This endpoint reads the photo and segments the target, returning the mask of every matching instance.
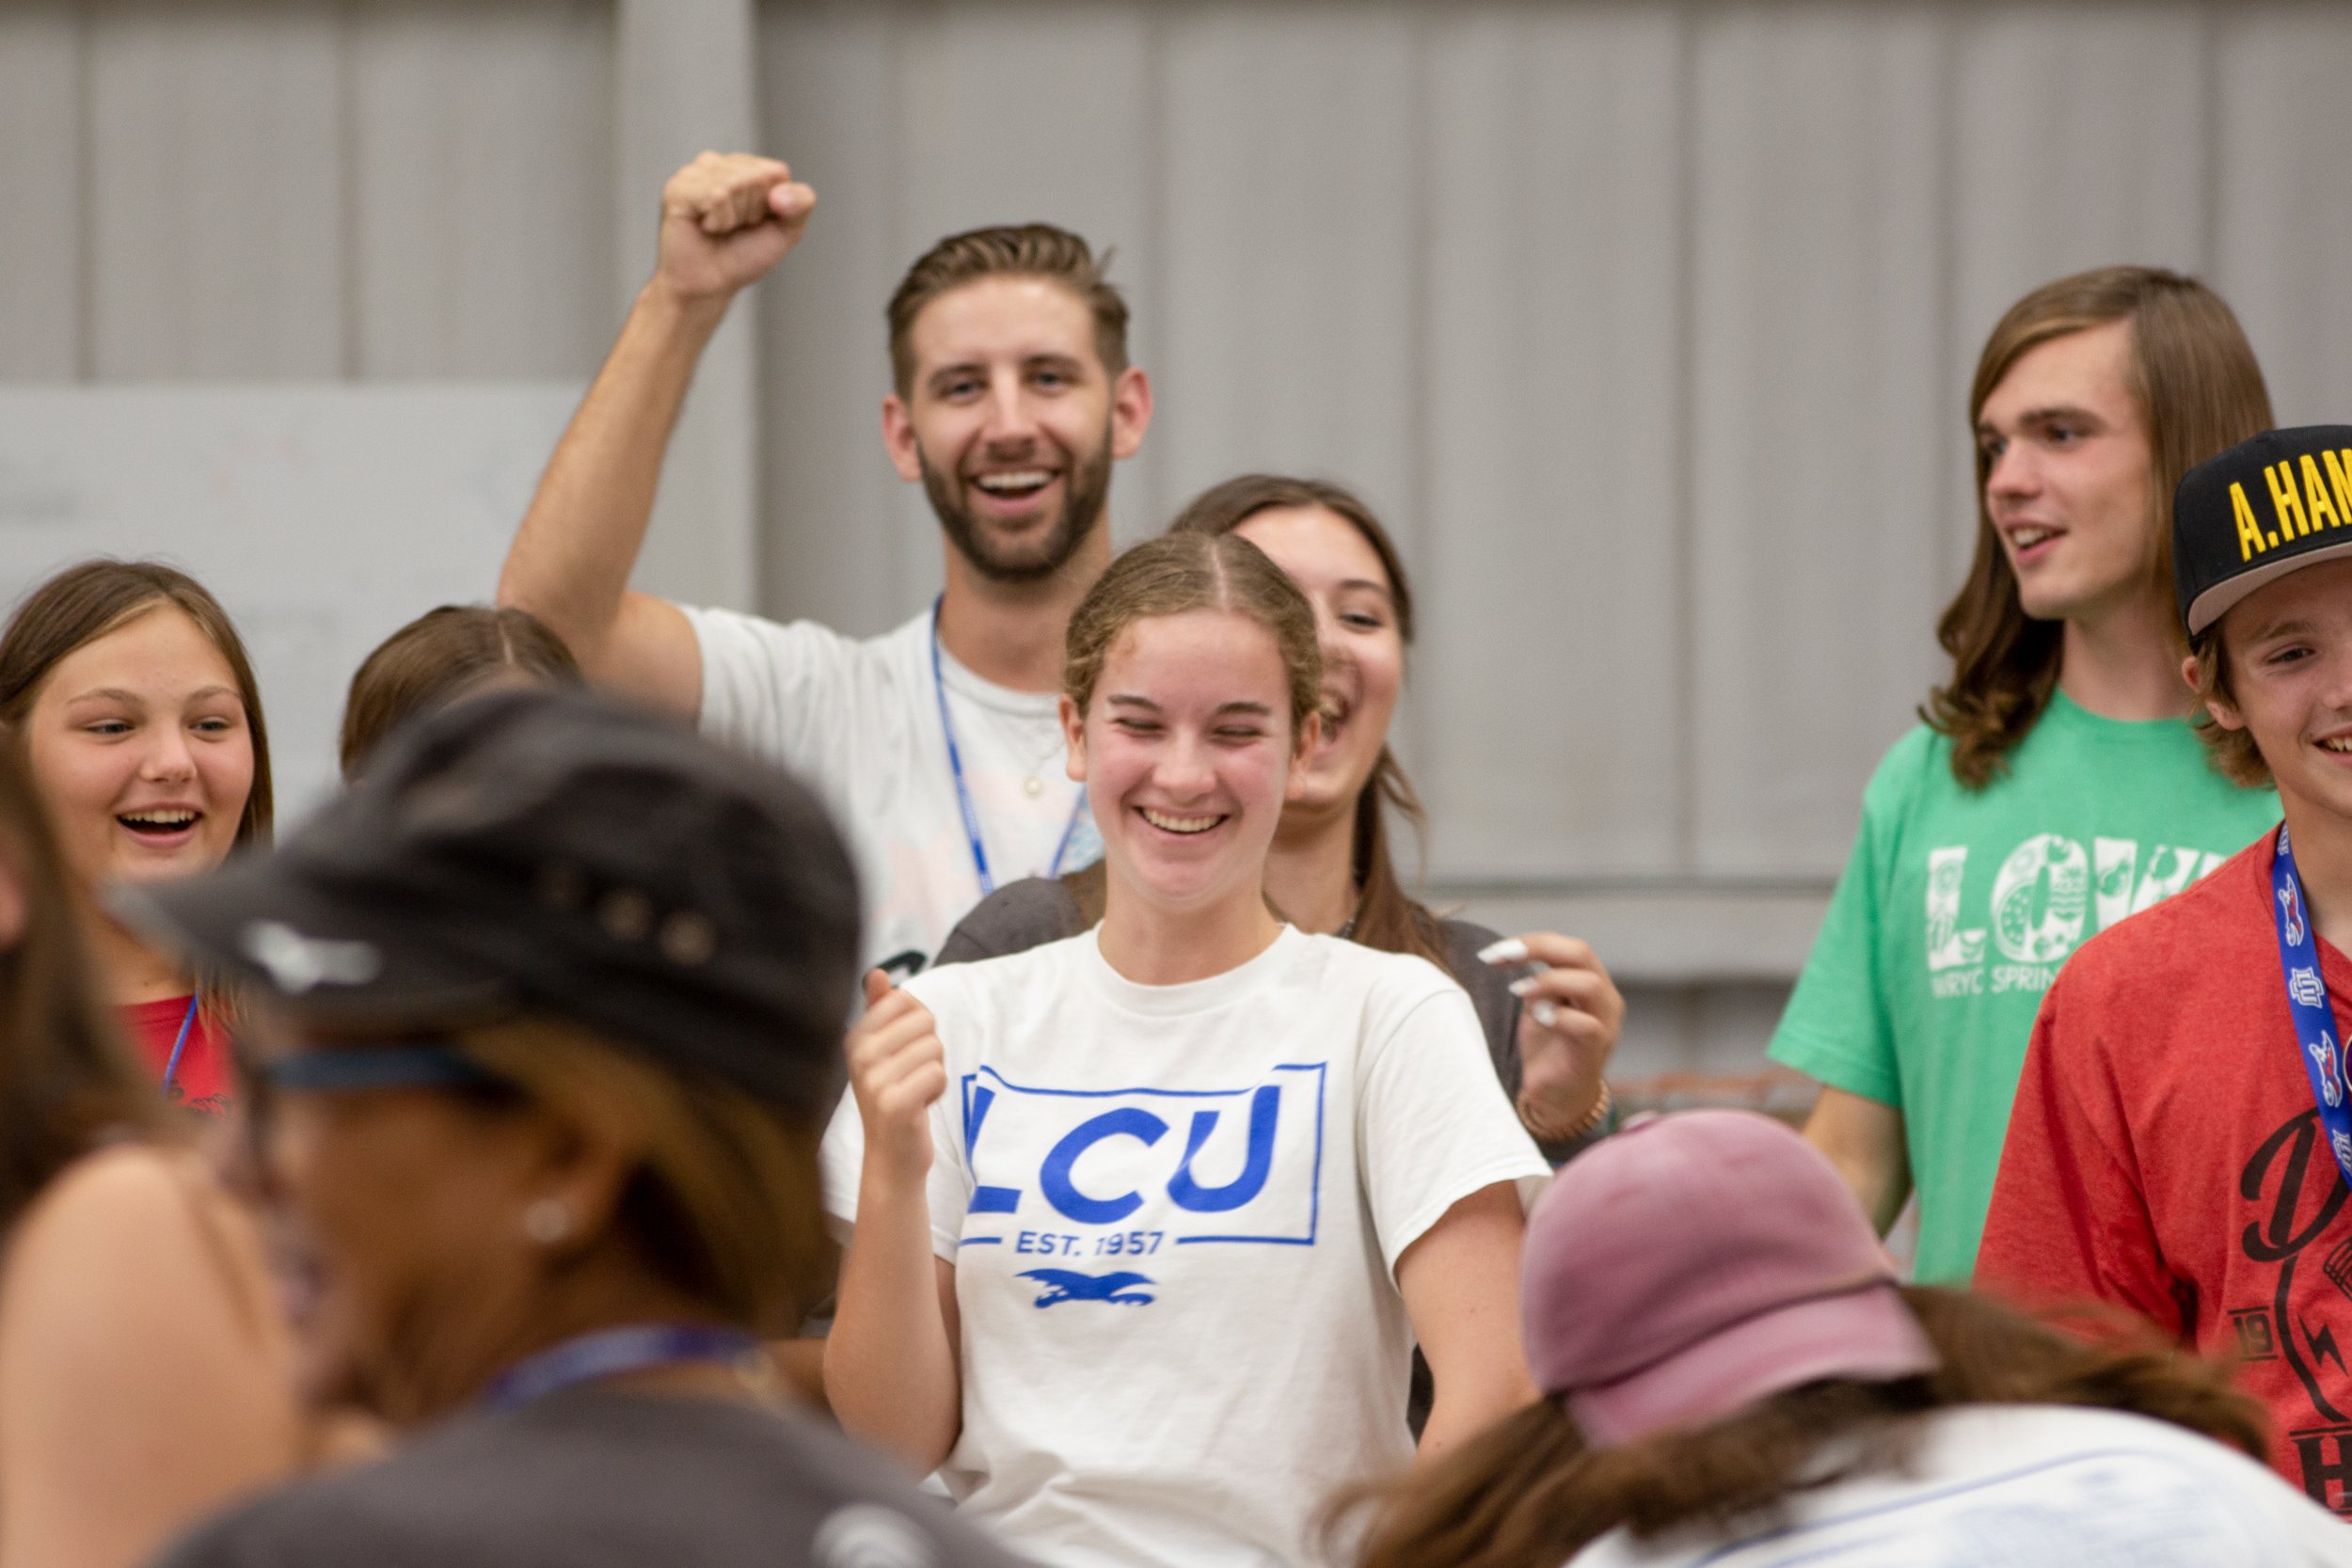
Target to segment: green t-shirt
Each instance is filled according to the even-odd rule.
[[[1950,773],[1951,741],[1922,724],[1891,748],[1867,788],[1858,836],[1811,954],[1770,1047],[1771,1057],[1836,1087],[1900,1109],[1921,1217],[1915,1275],[1922,1281],[1964,1281],[1971,1273],[2029,1036],[2042,996],[2069,953],[2090,935],[2179,891],[2260,835],[2280,817],[2275,792],[2235,787],[2216,772],[2185,721],[2122,721],[2096,717],[2059,693],[1987,789],[1968,791]]]

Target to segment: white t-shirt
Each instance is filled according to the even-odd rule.
[[[926,963],[983,893],[955,787],[930,662],[932,614],[929,611],[879,638],[857,641],[807,620],[786,625],[732,611],[687,608],[702,653],[701,730],[788,768],[814,787],[845,834],[862,879],[866,964],[887,963],[902,975]],[[1100,858],[1100,842],[1079,785],[1067,779],[1056,695],[1008,689],[981,679],[942,651],[941,670],[964,775],[994,886],[1050,872],[1061,848],[1061,872]]]
[[[1285,927],[1268,950],[1233,971],[1193,984],[1150,988],[1124,979],[1102,958],[1094,931],[1011,956],[926,972],[906,988],[932,1011],[949,1071],[948,1090],[933,1110],[930,1202],[936,1255],[955,1262],[962,1346],[962,1430],[941,1476],[959,1501],[1023,1551],[1053,1566],[1165,1564],[1216,1568],[1322,1561],[1314,1514],[1336,1487],[1410,1462],[1406,1416],[1411,1329],[1392,1274],[1397,1258],[1460,1199],[1489,1185],[1549,1174],[1499,1087],[1468,995],[1428,962]],[[853,1222],[863,1132],[853,1101],[845,1101],[823,1143],[827,1208]]]
[[[1571,1560],[1577,1568],[2280,1568],[2352,1563],[2352,1529],[2249,1457],[2182,1429],[2133,1414],[2071,1407],[1979,1405],[1934,1413],[1910,1471],[1881,1470],[1794,1498],[1784,1522],[1739,1538],[1682,1531],[1638,1544],[1621,1529],[1603,1537]]]

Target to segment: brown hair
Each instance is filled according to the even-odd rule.
[[[175,607],[196,623],[230,669],[246,716],[253,759],[253,777],[234,840],[238,846],[267,845],[272,833],[273,800],[267,735],[259,690],[245,646],[218,600],[192,578],[161,562],[97,558],[65,569],[40,585],[20,603],[0,638],[0,722],[20,727],[50,673],[68,656],[160,606]]]
[[[164,1123],[160,1099],[116,1030],[111,1011],[98,1004],[67,874],[36,794],[14,746],[0,746],[0,864],[17,883],[26,906],[24,930],[0,955],[0,1235],[6,1235],[43,1186],[114,1130],[158,1131]]]
[[[2272,425],[2271,407],[2259,365],[2233,313],[2215,293],[2195,279],[2158,268],[2113,265],[2057,279],[2031,292],[2009,309],[1983,345],[1968,403],[1971,439],[1986,401],[2024,354],[2054,339],[2119,320],[2131,323],[2130,391],[2146,423],[2151,451],[2157,548],[2152,585],[2169,603],[2171,591],[2170,514],[2173,492],[2185,470]],[[1954,661],[1950,682],[1933,690],[1919,716],[1952,741],[1951,771],[1963,785],[1978,790],[1991,783],[2046,707],[2058,679],[2062,627],[2024,614],[2016,577],[1993,525],[1984,495],[1992,466],[1981,444],[1975,444],[1979,527],[1970,574],[1937,623],[1938,641]]]
[[[831,1257],[821,1213],[818,1159],[822,1125],[800,1123],[743,1090],[710,1076],[666,1066],[565,1022],[527,1018],[461,1033],[459,1048],[532,1102],[588,1123],[614,1128],[640,1150],[640,1163],[623,1193],[614,1221],[652,1274],[727,1321],[771,1338],[792,1336],[823,1292]]]
[[[1943,1361],[1931,1375],[1885,1383],[1830,1380],[1782,1392],[1701,1429],[1666,1431],[1616,1448],[1589,1449],[1560,1402],[1540,1399],[1410,1477],[1343,1497],[1339,1513],[1368,1505],[1376,1509],[1361,1568],[1556,1568],[1598,1536],[1622,1526],[1643,1538],[1683,1526],[1720,1530],[1769,1524],[1792,1494],[1901,1465],[1917,1443],[1920,1415],[1958,1405],[2027,1403],[2113,1409],[2164,1420],[2264,1458],[2266,1425],[2261,1402],[2231,1386],[2227,1368],[2189,1356],[2140,1326],[2096,1344],[2070,1336],[1991,1299],[1963,1291],[1911,1286],[1902,1294]]]
[[[440,707],[510,670],[551,686],[580,686],[584,678],[571,651],[554,632],[526,610],[510,607],[444,605],[429,611],[391,634],[360,664],[350,684],[341,732],[340,766],[346,780],[353,779],[385,736],[409,718]]]
[[[2249,788],[2273,784],[2273,775],[2248,728],[2225,728],[2214,718],[2207,705],[2217,700],[2233,708],[2236,705],[2219,619],[2190,638],[2189,650],[2197,660],[2196,706],[2190,721],[2215,768],[2233,783]]]
[[[1396,872],[1387,832],[1384,806],[1394,806],[1421,833],[1425,827],[1425,813],[1402,766],[1385,742],[1373,772],[1357,798],[1352,869],[1359,893],[1352,939],[1376,950],[1417,955],[1449,969],[1442,933],[1437,916],[1406,893]],[[1413,600],[1399,551],[1369,506],[1351,491],[1327,481],[1248,473],[1215,485],[1191,500],[1170,525],[1169,531],[1228,535],[1254,516],[1268,510],[1318,508],[1332,513],[1356,530],[1377,557],[1387,580],[1401,639],[1409,647],[1414,636]]]
[[[912,396],[915,368],[912,333],[916,319],[928,304],[961,286],[991,277],[1043,277],[1064,286],[1089,309],[1093,320],[1097,353],[1106,376],[1114,379],[1129,366],[1126,339],[1129,312],[1121,294],[1103,276],[1110,258],[1107,251],[1099,262],[1086,241],[1075,233],[1043,223],[973,230],[942,239],[912,265],[886,305],[889,348],[896,388],[901,398]]]
[[[1292,736],[1320,707],[1321,656],[1312,610],[1296,585],[1254,545],[1239,536],[1169,532],[1137,544],[1120,555],[1073,612],[1066,636],[1063,689],[1083,715],[1088,710],[1104,664],[1120,634],[1135,621],[1206,610],[1236,612],[1263,627],[1272,636],[1284,665]]]

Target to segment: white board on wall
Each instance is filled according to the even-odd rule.
[[[437,604],[488,601],[504,551],[554,442],[582,389],[575,381],[517,383],[119,387],[0,386],[0,595],[10,605],[57,568],[94,554],[161,558],[199,578],[222,600],[250,647],[268,719],[280,821],[292,822],[325,797],[336,779],[335,744],[347,681],[361,658],[389,632]]]

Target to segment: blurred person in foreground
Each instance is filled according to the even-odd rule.
[[[2352,425],[2268,431],[2189,472],[2173,505],[2177,607],[2192,649],[2182,673],[2201,700],[2204,738],[2232,778],[2276,784],[2286,818],[2187,894],[2087,943],[2045,997],[2035,1026],[1988,1221],[1979,1277],[2035,1300],[2090,1298],[2140,1314],[2184,1344],[2238,1354],[2242,1383],[2269,1404],[2273,1465],[2317,1500],[2352,1514],[2352,1126],[2343,1053],[2352,946]]]
[[[101,559],[79,562],[54,575],[22,599],[0,636],[0,721],[13,727],[64,860],[101,996],[110,1004],[168,1101],[212,1114],[228,1110],[234,1085],[229,1048],[233,1000],[217,986],[204,986],[178,957],[159,952],[109,914],[99,895],[104,885],[174,879],[216,867],[235,849],[269,843],[274,810],[267,737],[258,686],[239,633],[217,600],[198,581],[164,563]]]
[[[2261,1466],[2262,1411],[2215,1367],[2153,1348],[2091,1348],[1970,1292],[1901,1285],[1835,1168],[1791,1131],[1753,1112],[1691,1112],[1633,1126],[1566,1166],[1531,1215],[1521,1281],[1523,1336],[1543,1398],[1431,1469],[1389,1489],[1361,1568],[2077,1568],[2091,1563],[2240,1568],[2352,1563],[2352,1534]]]
[[[402,626],[373,650],[355,673],[348,690],[340,736],[339,762],[345,782],[356,780],[370,756],[400,724],[470,695],[512,686],[576,687],[584,681],[579,664],[562,640],[528,611],[509,607],[443,604]]]
[[[1883,1234],[1915,1191],[1920,1217],[1915,1276],[1931,1282],[1969,1279],[2037,1002],[2083,938],[2177,893],[2277,819],[2276,797],[2217,773],[2192,733],[2170,602],[2169,506],[2184,471],[2272,422],[2262,372],[2231,309],[2200,281],[2158,269],[2122,265],[2063,277],[2034,290],[2008,310],[1983,345],[1968,404],[1979,508],[1973,567],[1936,626],[1952,673],[1921,708],[1922,722],[1889,749],[1866,790],[1854,847],[1770,1053],[1824,1085],[1805,1135],[1836,1164]]]
[[[0,745],[0,1568],[131,1568],[197,1518],[292,1471],[304,1456],[305,1430],[294,1393],[291,1355],[250,1223],[192,1151],[91,989],[91,971],[63,863],[12,747]]]
[[[995,1563],[1009,1560],[868,1457],[780,1406],[761,1338],[790,1332],[822,1273],[816,1145],[838,1089],[836,1056],[856,948],[855,882],[847,855],[813,798],[784,775],[675,727],[577,692],[495,691],[430,717],[376,754],[360,782],[278,853],[189,883],[129,890],[124,913],[161,941],[245,975],[257,993],[252,1117],[269,1186],[316,1265],[315,1315],[340,1359],[308,1369],[315,1396],[360,1402],[411,1434],[392,1457],[298,1486],[215,1520],[168,1556],[177,1567],[301,1565]]]

